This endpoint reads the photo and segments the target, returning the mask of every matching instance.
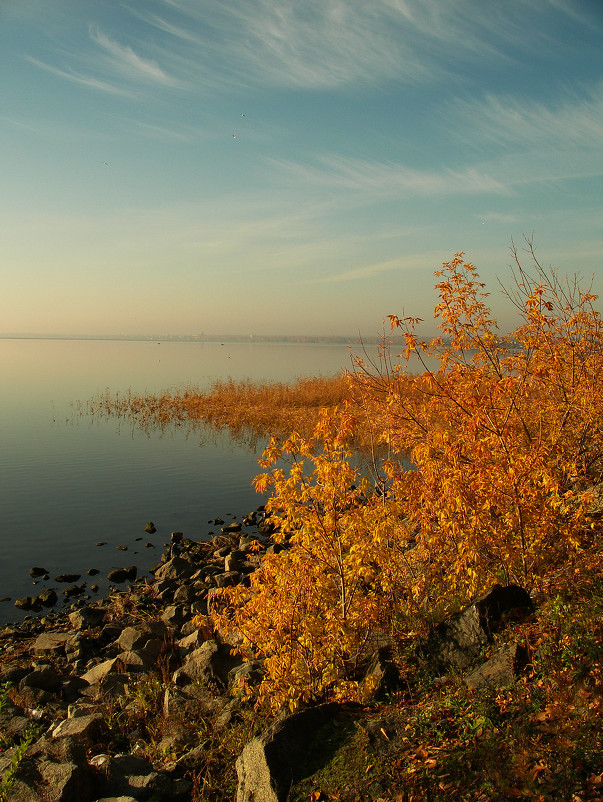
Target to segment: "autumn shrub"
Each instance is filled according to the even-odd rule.
[[[403,496],[408,523],[418,531],[416,556],[423,566],[415,591],[419,596],[435,586],[440,591],[448,582],[462,598],[496,578],[531,586],[550,569],[571,558],[586,540],[585,515],[602,468],[603,400],[600,383],[603,376],[602,328],[593,293],[582,291],[578,280],[561,280],[555,271],[541,267],[530,246],[532,272],[525,270],[517,258],[514,289],[505,293],[520,317],[520,326],[502,338],[491,315],[476,269],[459,253],[437,273],[440,300],[434,311],[443,335],[425,343],[415,335],[417,319],[390,316],[391,327],[403,332],[406,360],[413,354],[425,364],[425,372],[411,381],[413,392],[408,392],[408,377],[398,365],[388,372],[368,372],[359,364],[355,383],[381,439],[395,455],[409,448],[414,470],[401,470],[394,461],[384,464],[394,495]]]
[[[255,481],[258,489],[273,491],[268,506],[287,550],[267,558],[247,588],[228,590],[220,625],[237,627],[243,639],[242,651],[264,657],[267,671],[259,697],[273,708],[329,697],[358,698],[362,690],[361,673],[371,637],[405,616],[448,613],[494,581],[517,582],[531,590],[551,571],[570,562],[590,540],[587,512],[603,467],[602,328],[593,293],[581,290],[580,281],[561,279],[555,271],[541,267],[528,241],[532,267],[524,269],[517,254],[512,289],[505,292],[520,321],[509,335],[500,336],[475,267],[459,253],[437,273],[439,300],[434,312],[442,335],[426,342],[417,337],[418,318],[390,316],[392,332],[402,334],[403,354],[393,355],[394,340],[384,341],[379,362],[358,361],[349,383],[354,402],[324,415],[310,438],[294,433],[283,442],[273,437],[261,463],[268,471]],[[372,480],[354,468],[349,442],[360,429],[375,446]],[[419,359],[425,371],[415,376],[406,369],[412,356]]]
[[[354,466],[348,440],[353,420],[347,415],[335,417],[325,412],[316,428],[312,440],[293,434],[282,443],[273,437],[260,462],[268,471],[256,478],[256,489],[272,491],[265,509],[278,526],[273,538],[284,550],[265,556],[261,570],[252,575],[250,589],[241,586],[225,591],[226,603],[217,619],[221,628],[236,628],[243,636],[242,652],[265,658],[266,678],[262,684],[260,700],[276,711],[284,704],[293,710],[301,703],[326,697],[357,698],[363,690],[359,679],[370,642],[383,625],[383,602],[393,590],[393,576],[384,564],[396,537],[396,523],[370,484]],[[288,456],[288,469],[282,466]]]

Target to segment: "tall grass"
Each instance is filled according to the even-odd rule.
[[[299,378],[289,383],[265,383],[248,379],[236,381],[232,379],[215,381],[207,392],[191,386],[176,392],[167,392],[156,395],[128,393],[124,395],[107,392],[98,395],[89,401],[82,412],[96,417],[117,417],[130,422],[144,430],[157,428],[166,429],[174,425],[182,425],[194,428],[202,423],[216,430],[228,429],[235,438],[252,440],[270,435],[288,436],[293,430],[306,437],[310,436],[318,419],[319,411],[324,408],[332,409],[342,404],[349,396],[349,378],[346,371],[334,376]]]

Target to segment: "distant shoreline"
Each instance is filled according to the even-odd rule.
[[[10,334],[0,334],[0,340],[49,340],[72,341],[117,341],[140,342],[184,342],[207,343],[271,343],[355,345],[364,344],[376,344],[382,341],[379,336],[334,336],[276,335],[209,334],[191,335],[75,335],[29,334]]]

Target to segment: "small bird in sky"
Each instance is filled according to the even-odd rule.
[[[244,117],[247,116],[243,113],[240,114],[241,117]]]
[[[102,166],[108,166],[110,165],[106,162],[101,163],[104,165]]]

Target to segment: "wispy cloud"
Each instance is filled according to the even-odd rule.
[[[59,77],[88,88],[116,95],[128,96],[132,93],[122,86],[118,86],[111,82],[89,75],[83,74],[70,70],[64,70],[49,64],[30,56],[23,56],[27,61],[40,68]]]
[[[178,83],[164,71],[155,61],[144,58],[138,54],[128,45],[122,45],[94,26],[90,26],[90,36],[93,42],[103,50],[108,58],[110,67],[128,79],[143,79],[155,83],[172,86]]]
[[[441,260],[441,253],[433,251],[417,254],[376,262],[372,262],[352,269],[313,279],[307,283],[320,284],[330,284],[370,279],[387,272],[400,272],[406,270],[428,269],[433,271],[433,265],[439,265]]]
[[[541,147],[546,146],[592,148],[600,149],[603,145],[603,82],[592,88],[586,89],[580,98],[575,92],[564,93],[551,103],[535,102],[530,99],[505,96],[486,95],[483,99],[458,100],[447,107],[445,113],[449,119],[452,112],[459,120],[470,121],[470,125],[449,127],[454,135],[462,139],[465,131],[474,144],[477,138],[508,148],[518,146]]]
[[[166,87],[225,87],[236,81],[238,87],[263,85],[327,90],[349,86],[367,89],[384,81],[418,85],[445,79],[449,82],[469,63],[506,64],[525,57],[526,50],[535,49],[548,38],[547,21],[551,14],[577,17],[575,5],[567,0],[507,0],[504,8],[470,0],[323,0],[216,0],[158,0],[153,4],[135,4],[126,11],[137,19],[137,39],[128,38],[128,29],[114,31],[90,24],[88,34],[97,51],[80,45],[72,60],[77,67],[67,71],[62,63],[55,74],[94,85],[88,75],[94,75],[100,89],[115,80]]]
[[[370,194],[381,198],[394,197],[406,198],[414,196],[429,197],[439,197],[462,194],[507,194],[509,190],[505,183],[474,167],[458,170],[447,168],[439,170],[418,170],[398,163],[345,158],[332,155],[321,157],[319,166],[309,166],[287,160],[267,159],[281,176],[291,178],[298,182],[336,189],[343,189]]]
[[[236,74],[241,82],[260,81],[272,84],[322,89],[362,83],[369,85],[385,79],[414,84],[428,82],[455,73],[459,65],[478,59],[507,64],[524,54],[527,45],[537,48],[547,37],[547,18],[553,13],[576,17],[575,6],[564,0],[508,0],[503,9],[466,0],[358,0],[233,0],[226,4],[220,0],[184,0],[178,3],[164,0],[162,13],[135,11],[151,26],[175,37],[184,45],[210,47],[218,60],[221,70]]]

